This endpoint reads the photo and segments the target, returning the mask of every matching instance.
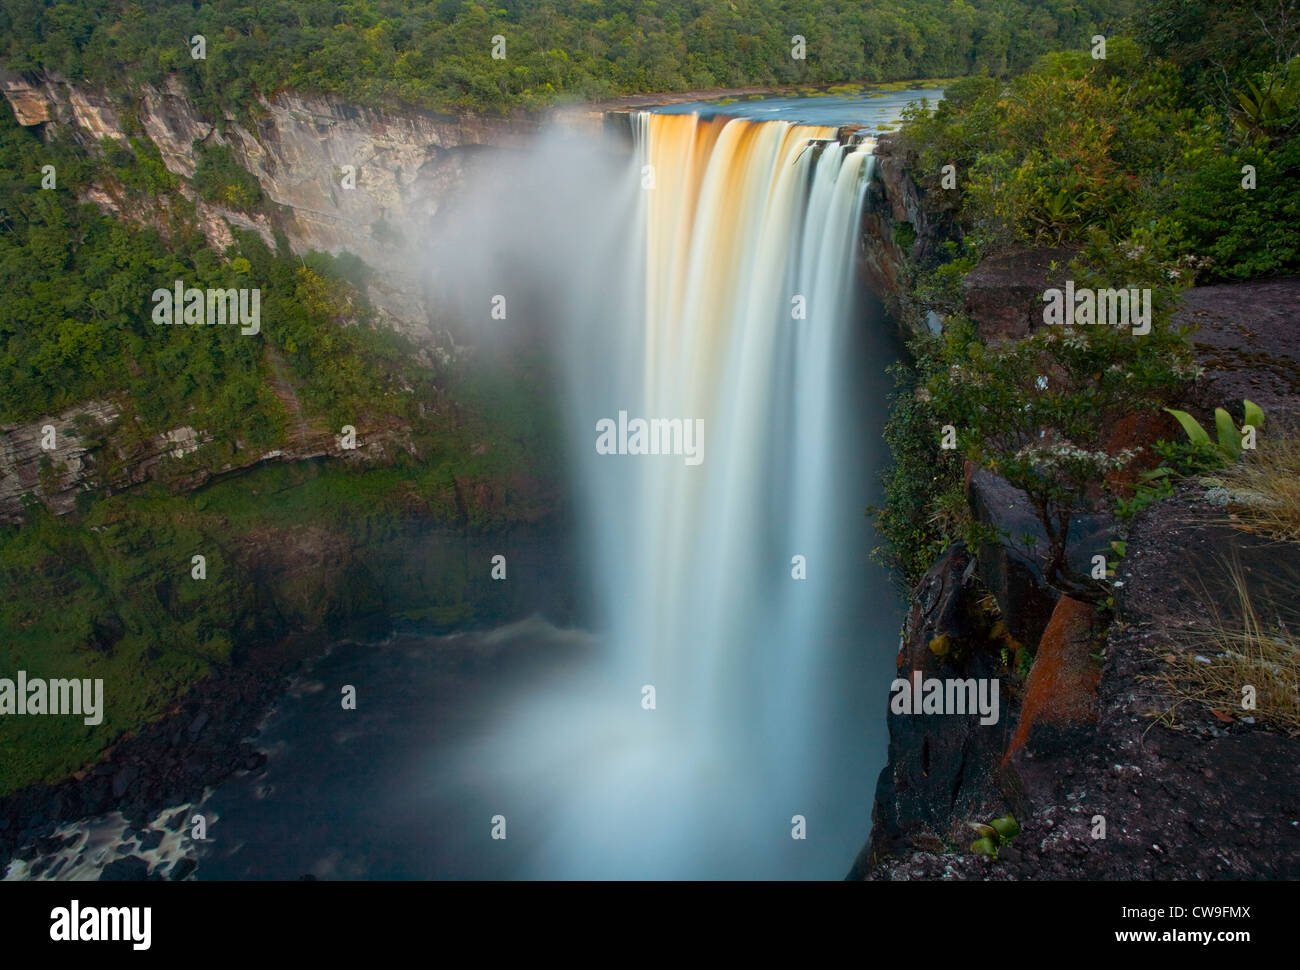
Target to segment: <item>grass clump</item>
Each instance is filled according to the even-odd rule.
[[[1152,679],[1168,687],[1175,701],[1165,716],[1170,716],[1180,703],[1190,702],[1202,703],[1222,719],[1250,716],[1263,723],[1293,731],[1300,730],[1300,637],[1272,603],[1262,603],[1242,564],[1235,559],[1227,566],[1229,583],[1236,600],[1236,610],[1226,611],[1211,594],[1204,597],[1207,622],[1203,628],[1186,634],[1187,651],[1165,655],[1168,670]]]
[[[1290,542],[1300,542],[1300,437],[1268,441],[1267,445],[1252,451],[1245,460],[1227,469],[1218,475],[1231,495],[1234,515],[1232,522],[1235,527]]]

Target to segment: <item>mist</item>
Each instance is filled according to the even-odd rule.
[[[855,264],[864,182],[873,161],[869,145],[839,145],[831,127],[643,113],[631,117],[631,138],[596,140],[553,129],[532,150],[496,159],[476,172],[455,204],[439,212],[424,258],[431,291],[481,353],[491,355],[519,340],[541,340],[553,357],[579,531],[582,621],[597,642],[589,660],[512,694],[487,733],[452,756],[452,776],[467,789],[496,792],[500,813],[531,847],[515,876],[556,878],[834,878],[843,875],[869,832],[870,793],[884,756],[883,701],[897,629],[897,607],[884,575],[866,557],[873,538],[863,511],[879,479],[878,428],[884,413],[884,369],[894,349],[871,332],[871,306]],[[627,426],[634,420],[699,422],[703,461],[627,447]],[[598,431],[619,419],[623,450],[598,447]]]

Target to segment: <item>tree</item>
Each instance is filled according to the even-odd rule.
[[[1071,517],[1098,504],[1100,483],[1138,457],[1133,449],[1111,450],[1110,438],[1120,418],[1165,407],[1197,372],[1186,341],[1168,324],[1175,288],[1167,283],[1156,285],[1151,332],[1138,336],[1132,329],[1101,325],[1044,327],[1023,338],[990,345],[981,340],[973,324],[961,315],[948,319],[946,335],[925,388],[933,413],[956,428],[963,456],[1026,492],[1048,540],[1042,563],[1047,582],[1064,594],[1094,604],[1106,598],[1105,586],[1073,569],[1067,557]],[[1097,271],[1081,261],[1071,269],[1079,287],[1104,288],[1118,275],[1113,264]],[[1141,246],[1126,272],[1141,279],[1143,257],[1151,252],[1140,243],[1127,246],[1128,253]]]

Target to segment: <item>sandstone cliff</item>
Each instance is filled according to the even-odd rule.
[[[204,117],[175,77],[159,88],[146,84],[130,93],[85,87],[52,75],[11,75],[0,79],[0,86],[20,125],[41,126],[45,137],[69,137],[86,144],[109,138],[123,140],[139,129],[157,145],[167,169],[187,179],[195,174],[194,142],[228,146],[274,204],[271,216],[250,216],[214,205],[200,204],[200,218],[211,243],[221,249],[231,241],[226,223],[259,230],[270,243],[274,229],[284,231],[294,251],[352,252],[375,272],[371,299],[396,327],[418,337],[433,317],[422,292],[418,252],[431,220],[487,150],[522,150],[541,125],[541,117],[498,118],[468,114],[438,115],[412,110],[376,111],[331,97],[282,92],[253,106],[252,121],[229,112],[219,118]],[[602,115],[579,108],[561,113],[560,121],[576,126],[599,127]],[[86,190],[88,199],[112,206],[103,188]],[[350,166],[355,180],[344,176]]]
[[[232,227],[256,231],[273,248],[280,233],[294,251],[349,252],[363,259],[370,271],[370,302],[384,322],[420,343],[431,342],[438,320],[422,284],[421,245],[431,222],[473,169],[495,151],[523,151],[545,119],[538,117],[505,118],[363,108],[335,98],[284,92],[258,102],[250,112],[207,118],[174,77],[158,88],[147,84],[130,91],[86,87],[52,75],[0,76],[0,86],[19,124],[39,127],[42,138],[71,140],[90,148],[102,140],[148,136],[169,171],[187,180],[196,173],[195,143],[226,146],[256,180],[271,203],[249,213],[207,202],[183,181],[177,193],[192,201],[198,225],[214,248],[222,251],[233,242]],[[263,453],[239,447],[224,457],[214,457],[203,429],[180,427],[149,437],[135,431],[129,401],[94,401],[25,424],[0,426],[0,523],[22,521],[26,502],[39,501],[58,515],[72,511],[79,493],[96,490],[108,493],[159,478],[176,488],[187,489],[267,461],[295,461],[329,456],[360,462],[389,460],[400,451],[412,452],[410,428],[357,427],[359,447],[343,450],[336,431],[303,421],[291,388],[276,387],[291,412],[289,437],[279,449]],[[176,200],[162,197],[152,209],[124,196],[119,187],[109,182],[79,187],[78,196],[124,219],[153,226],[166,236]],[[551,120],[590,132],[604,124],[604,112],[578,107],[555,113]],[[55,428],[53,447],[41,447],[48,426]],[[446,359],[445,350],[432,345],[432,354]]]

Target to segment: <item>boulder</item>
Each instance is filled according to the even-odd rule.
[[[1008,739],[1012,700],[1000,687],[1000,715],[997,723],[982,725],[978,714],[889,714],[889,758],[877,784],[871,840],[857,858],[849,878],[862,878],[880,858],[914,849],[941,851],[944,845],[970,841],[966,823],[1001,808],[1003,801],[996,780],[999,761]],[[982,636],[972,583],[973,561],[962,544],[957,542],[929,570],[914,593],[897,660],[897,677],[908,681],[916,671],[924,678],[985,678],[998,681],[1005,672],[997,653]],[[951,648],[936,652],[935,642],[946,642]]]
[[[99,876],[99,881],[143,881],[147,879],[149,868],[147,861],[134,855],[115,860],[104,867]]]
[[[1002,539],[980,550],[978,571],[984,584],[995,598],[1010,634],[1020,643],[1031,648],[1037,645],[1061,594],[1044,579],[1043,563],[1048,545],[1047,536],[1026,493],[995,474],[982,469],[971,469],[967,486],[967,497],[975,520],[996,530]],[[1110,543],[1117,535],[1113,518],[1107,514],[1076,513],[1070,522],[1067,558],[1073,569],[1088,574],[1095,554],[1111,555]]]
[[[1100,678],[1100,665],[1092,659],[1094,638],[1098,630],[1097,610],[1092,605],[1064,596],[1059,599],[1040,641],[1033,666],[1027,679],[1021,713],[1004,762],[1009,759],[1032,738],[1032,747],[1037,753],[1066,748],[1080,728],[1087,732],[1098,717],[1097,689]]]
[[[1049,287],[1063,286],[1068,274],[1068,264],[1077,254],[1077,248],[1019,249],[985,258],[966,275],[962,284],[963,307],[986,341],[1023,337],[1042,325],[1043,293]]]

